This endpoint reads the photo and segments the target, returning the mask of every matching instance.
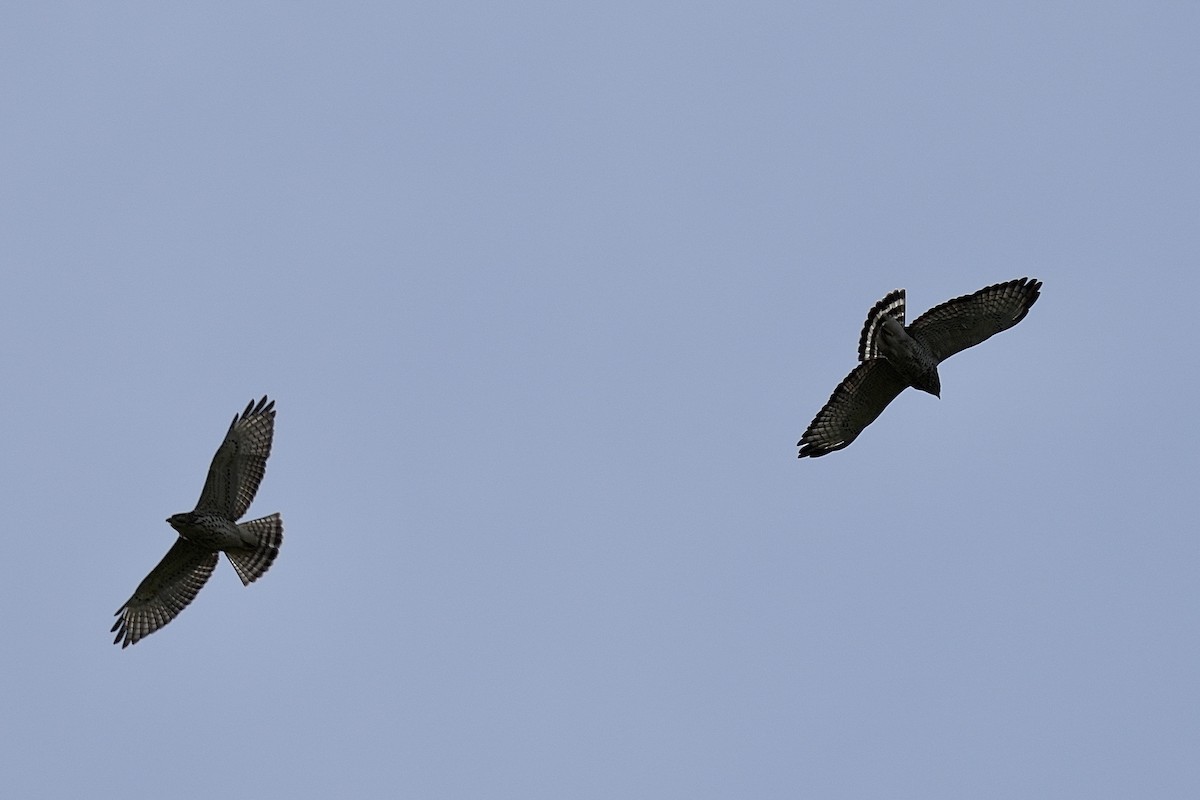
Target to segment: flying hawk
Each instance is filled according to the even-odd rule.
[[[910,325],[905,326],[905,290],[895,289],[870,310],[859,339],[859,363],[836,389],[799,440],[799,457],[819,457],[848,446],[902,390],[910,386],[940,397],[939,364],[947,358],[1019,323],[1037,300],[1042,282],[1035,279],[1024,278],[994,285],[948,301],[925,312]]]
[[[127,647],[169,623],[190,603],[214,571],[220,552],[225,552],[244,586],[265,574],[276,557],[283,538],[282,520],[278,513],[239,524],[257,492],[272,445],[275,415],[274,402],[264,397],[256,404],[252,399],[240,416],[236,414],[220,447],[213,458],[200,499],[193,511],[173,515],[166,520],[180,536],[162,560],[155,566],[126,603],[116,613],[115,642]]]

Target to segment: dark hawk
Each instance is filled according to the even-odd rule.
[[[282,519],[278,513],[239,524],[258,490],[272,446],[275,415],[274,404],[264,396],[257,404],[252,400],[240,416],[236,414],[209,468],[207,479],[195,509],[166,519],[179,536],[164,558],[156,565],[117,614],[115,642],[127,647],[169,623],[190,603],[215,570],[220,552],[225,552],[244,586],[263,576],[277,556],[283,537]]]
[[[1019,323],[1038,298],[1042,281],[1024,278],[994,285],[948,301],[925,312],[910,325],[905,326],[905,290],[895,289],[870,310],[860,337],[858,356],[860,363],[843,380],[803,434],[798,444],[800,457],[819,457],[848,446],[904,389],[910,386],[940,397],[939,364],[947,358]]]

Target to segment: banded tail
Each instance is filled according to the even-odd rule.
[[[902,328],[905,324],[905,289],[895,289],[878,302],[869,312],[860,336],[859,349],[859,362],[880,357],[878,342],[878,335],[884,318],[891,317],[897,320]]]
[[[258,544],[253,548],[231,549],[225,551],[233,567],[244,585],[248,585],[263,575],[269,568],[278,554],[283,538],[283,526],[280,514],[276,513],[269,516],[238,524],[238,527],[248,539],[256,540]]]

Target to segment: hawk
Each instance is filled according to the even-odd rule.
[[[274,403],[265,396],[256,404],[252,399],[240,416],[236,414],[212,461],[202,493],[194,511],[172,515],[166,520],[180,536],[162,560],[154,567],[127,602],[116,613],[115,642],[127,647],[169,623],[190,603],[215,570],[220,552],[224,552],[244,585],[248,585],[266,572],[276,557],[283,538],[282,519],[278,513],[238,524],[250,505],[264,475],[266,462],[271,450],[275,416]]]
[[[976,292],[947,301],[923,313],[911,325],[905,326],[905,290],[894,290],[877,303],[869,313],[860,336],[859,363],[839,385],[799,440],[799,457],[819,457],[848,446],[870,424],[901,391],[910,386],[940,398],[939,363],[953,355],[1019,323],[1039,297],[1041,280],[1023,278],[986,287]]]

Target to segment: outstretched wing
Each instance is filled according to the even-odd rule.
[[[195,510],[219,514],[235,521],[243,516],[253,500],[265,472],[265,465],[271,451],[275,416],[274,403],[265,396],[256,404],[252,400],[240,417],[236,415],[210,466],[206,482]]]
[[[122,642],[123,649],[169,623],[190,603],[212,574],[218,561],[218,553],[200,548],[180,537],[164,557],[139,585],[130,599],[116,612],[117,620],[112,629],[117,634],[114,643]]]
[[[908,329],[911,336],[927,345],[939,362],[965,349],[981,343],[995,334],[1014,326],[1025,317],[1029,309],[1038,299],[1042,281],[1026,278],[985,287],[972,294],[956,298],[934,307],[917,318]]]
[[[860,363],[840,384],[806,430],[798,443],[800,448],[799,457],[818,457],[848,446],[884,409],[908,384],[885,359],[871,359]]]

